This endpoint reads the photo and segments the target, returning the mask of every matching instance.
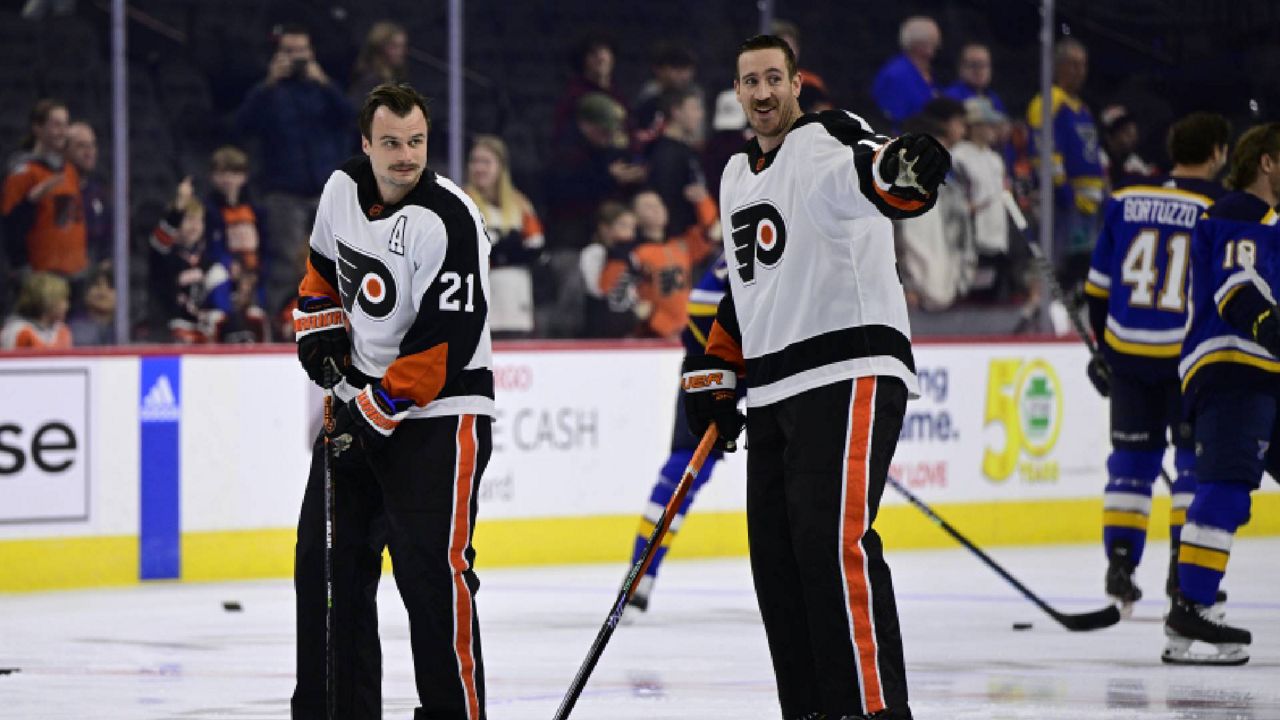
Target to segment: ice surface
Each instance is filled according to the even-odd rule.
[[[1241,539],[1235,546],[1225,587],[1229,590],[1228,620],[1254,631],[1251,662],[1240,668],[1173,668],[1160,663],[1166,546],[1154,542],[1138,577],[1149,598],[1137,606],[1134,619],[1092,634],[1063,631],[964,550],[890,552],[904,631],[913,710],[919,720],[1148,720],[1280,720],[1280,539]],[[18,674],[0,675],[0,717],[28,720],[66,718],[149,720],[186,718],[287,719],[293,669],[292,588],[287,581],[207,584],[156,584],[120,589],[0,596],[0,667],[21,667]],[[572,717],[640,720],[778,718],[771,668],[745,560],[673,562],[665,566],[647,614],[617,630]],[[489,717],[495,720],[549,720],[606,614],[626,568],[608,565],[487,571],[481,548],[479,602],[488,677]],[[1102,608],[1103,557],[1100,547],[994,548],[995,558],[1052,604],[1069,613]],[[410,718],[415,701],[404,612],[390,577],[382,589],[386,718]],[[1014,621],[1033,621],[1033,630],[1013,632]],[[242,603],[243,612],[224,612],[226,600]]]

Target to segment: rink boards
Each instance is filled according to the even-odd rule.
[[[248,353],[217,351],[170,355],[168,349],[101,356],[4,356],[0,366],[0,591],[125,584],[146,580],[197,580],[287,576],[291,572],[294,530],[322,396],[307,383],[288,347]],[[681,350],[657,345],[513,345],[499,346],[494,365],[499,411],[494,427],[494,456],[482,483],[476,543],[480,567],[624,561],[648,494],[669,447]],[[1099,538],[1108,426],[1107,407],[1084,378],[1085,351],[1077,342],[919,344],[916,349],[922,397],[910,403],[892,472],[974,540],[990,546],[1095,541]],[[723,461],[700,494],[672,552],[675,557],[735,556],[746,553],[742,454]],[[952,541],[888,489],[878,526],[889,548],[947,547]],[[1280,534],[1280,492],[1269,477],[1256,497],[1248,534]],[[1167,492],[1157,487],[1151,534],[1166,537]]]

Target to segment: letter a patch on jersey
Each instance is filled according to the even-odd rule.
[[[350,314],[358,307],[371,319],[381,320],[390,316],[396,308],[398,296],[395,280],[390,270],[382,260],[351,247],[335,236],[339,260],[337,270],[340,294],[344,310]]]
[[[773,204],[766,201],[756,203],[734,211],[730,216],[736,268],[744,284],[749,285],[755,283],[756,264],[766,268],[774,268],[780,263],[785,249],[787,236],[786,224],[780,212]]]
[[[402,215],[396,219],[388,245],[388,251],[404,257],[405,251],[404,239],[407,222],[406,216]]]

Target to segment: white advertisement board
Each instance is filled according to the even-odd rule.
[[[909,487],[925,490],[932,501],[950,502],[1090,497],[1100,493],[1105,481],[1105,462],[1109,449],[1108,403],[1090,386],[1084,371],[1087,355],[1081,344],[1029,343],[980,345],[918,345],[915,352],[922,397],[908,404],[903,430],[891,472]]]
[[[24,368],[0,367],[0,471],[0,523],[23,524],[88,520],[90,512],[89,423],[90,404],[89,371],[85,368]]]

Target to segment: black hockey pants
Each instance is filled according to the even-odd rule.
[[[872,527],[905,413],[906,389],[902,380],[890,377],[863,377],[817,388],[766,406],[747,410],[748,485],[747,510],[752,573],[773,661],[784,719],[820,712],[830,717],[853,716],[889,709],[893,717],[910,718],[901,637],[889,569],[883,558],[880,537]]]
[[[484,670],[474,597],[480,584],[471,566],[475,556],[471,544],[480,479],[492,453],[490,417],[465,415],[403,421],[367,469],[359,471],[334,470],[336,516],[333,560],[334,632],[336,659],[336,717],[346,720],[381,718],[381,649],[378,635],[376,599],[384,545],[390,549],[396,583],[408,612],[419,703],[414,720],[483,720],[485,716]],[[297,682],[292,701],[293,720],[322,720],[326,717],[324,445],[318,440],[313,449],[313,460],[299,520],[295,570],[297,618]]]

